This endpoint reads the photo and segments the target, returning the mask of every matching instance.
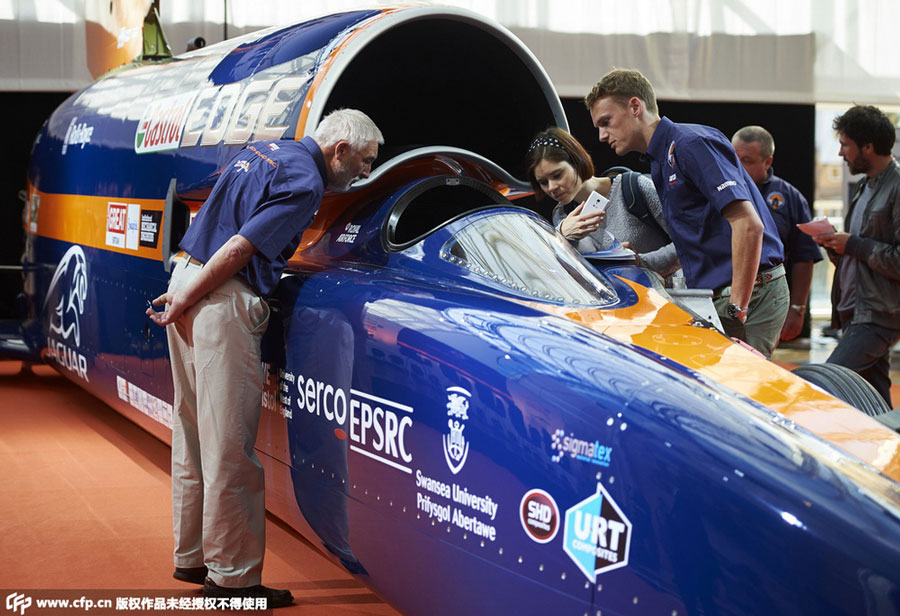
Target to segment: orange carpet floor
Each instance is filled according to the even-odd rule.
[[[200,597],[199,587],[173,580],[169,448],[46,366],[36,366],[33,372],[21,372],[21,362],[0,362],[0,554],[0,604],[42,597],[67,596],[134,597],[151,588],[173,598]],[[328,560],[290,528],[269,515],[263,584],[292,590],[296,605],[275,611],[278,616],[393,615],[398,613],[348,574]],[[24,616],[62,612],[58,610],[41,610],[33,600]],[[174,610],[169,613],[192,613],[187,610]],[[142,613],[165,613],[157,609]]]

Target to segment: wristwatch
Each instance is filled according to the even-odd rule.
[[[748,312],[748,307],[740,307],[733,303],[729,303],[726,308],[726,312],[729,317],[736,319],[742,322],[742,323],[746,321],[747,316]]]

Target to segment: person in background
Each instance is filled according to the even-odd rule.
[[[839,317],[843,334],[827,362],[842,365],[855,371],[868,381],[891,407],[890,350],[900,337],[900,166],[892,156],[892,148],[895,142],[895,128],[889,118],[877,107],[856,105],[835,119],[832,126],[838,133],[840,153],[852,174],[864,174],[850,203],[845,220],[846,232],[818,235],[815,240],[825,247],[836,267],[832,287],[832,303]]]
[[[806,199],[794,186],[774,174],[772,167],[775,145],[772,135],[762,126],[744,126],[733,135],[732,144],[744,168],[756,184],[769,208],[785,250],[785,263],[790,291],[790,306],[779,338],[785,341],[794,339],[799,335],[803,327],[809,293],[812,281],[814,263],[822,260],[821,251],[812,238],[798,229],[796,225],[811,220],[810,210]]]
[[[589,155],[578,141],[566,131],[557,127],[551,127],[538,134],[531,143],[527,156],[527,174],[538,199],[546,194],[557,202],[552,213],[553,225],[583,254],[607,249],[616,239],[635,252],[637,263],[654,271],[664,278],[680,269],[675,248],[667,234],[667,225],[659,201],[652,184],[646,177],[638,176],[638,186],[654,220],[650,223],[645,222],[630,212],[623,197],[622,175],[612,178],[594,176],[594,167]],[[583,203],[593,190],[610,200],[604,212],[582,215]]]
[[[745,341],[768,357],[777,342],[789,304],[789,293],[784,279],[783,250],[775,225],[756,186],[741,166],[729,141],[720,131],[706,126],[674,123],[667,118],[660,118],[654,91],[648,80],[637,70],[617,69],[606,74],[584,99],[601,142],[608,142],[618,156],[637,150],[650,160],[652,177],[689,287],[712,289],[716,308],[726,334]]]
[[[171,275],[168,291],[151,302],[164,310],[146,309],[151,321],[167,328],[175,395],[172,444],[172,481],[176,579],[201,585],[207,598],[264,598],[269,609],[288,605],[294,600],[290,592],[260,585],[265,547],[265,476],[255,450],[264,378],[261,360],[261,339],[268,325],[269,309],[265,299],[275,290],[283,270],[320,205],[326,187],[336,191],[347,190],[354,179],[367,177],[384,137],[369,117],[357,110],[339,109],[324,118],[313,135],[302,139],[254,142],[238,152],[221,170],[216,184],[179,245],[184,254]]]

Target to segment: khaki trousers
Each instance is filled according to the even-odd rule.
[[[730,301],[730,286],[720,293],[714,304],[726,334],[744,341],[762,353],[766,358],[770,358],[772,353],[780,338],[781,329],[785,320],[790,303],[790,294],[783,268],[778,278],[769,281],[763,280],[754,286],[750,300],[747,321],[743,323],[727,315],[727,305]]]
[[[172,486],[175,567],[208,567],[211,580],[224,587],[242,587],[260,584],[265,545],[265,491],[264,472],[254,450],[260,416],[263,379],[260,348],[262,335],[268,323],[269,311],[267,304],[242,281],[234,277],[199,301],[167,328],[175,395],[172,448]],[[170,290],[175,290],[189,283],[201,270],[201,265],[182,259],[175,268],[170,281]]]

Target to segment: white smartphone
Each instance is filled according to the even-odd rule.
[[[586,200],[582,208],[582,215],[593,214],[604,211],[610,200],[594,191],[592,191]]]

